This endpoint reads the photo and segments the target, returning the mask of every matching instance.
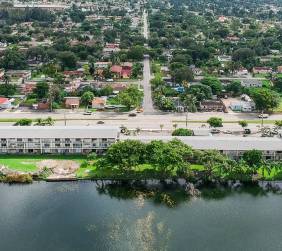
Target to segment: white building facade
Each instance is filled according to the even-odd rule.
[[[119,129],[116,127],[94,126],[81,126],[77,127],[73,126],[66,127],[60,126],[52,126],[48,127],[38,126],[29,126],[13,127],[0,127],[0,154],[87,154],[92,152],[103,153],[109,146],[117,141],[119,136]]]

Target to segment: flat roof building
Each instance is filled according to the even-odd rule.
[[[251,137],[236,137],[228,136],[230,137],[214,136],[188,136],[184,137],[164,136],[139,136],[135,137],[131,136],[122,136],[120,140],[131,139],[139,140],[143,142],[148,143],[153,140],[169,141],[175,138],[180,139],[184,143],[190,146],[194,149],[203,150],[209,150],[214,149],[235,159],[237,159],[241,157],[245,151],[256,149],[262,151],[265,158],[268,159],[278,160],[282,160],[282,139],[278,137],[273,138]]]
[[[119,127],[99,126],[70,126],[66,127],[62,126],[21,126],[17,127],[9,126],[4,126],[0,128],[0,154],[75,154],[79,154],[77,153],[86,154],[92,152],[102,152],[108,148],[112,144],[116,142],[119,136]]]

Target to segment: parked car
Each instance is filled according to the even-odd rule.
[[[251,134],[251,130],[247,128],[245,129],[244,130],[244,134]]]
[[[218,129],[213,128],[212,130],[211,128],[211,133],[214,134],[219,134],[220,132],[220,130]]]
[[[259,113],[258,118],[262,118],[260,119],[264,118],[268,118],[270,116],[267,114],[260,114]]]
[[[138,115],[135,113],[131,113],[127,116],[132,117],[136,117]]]
[[[85,115],[91,115],[93,113],[90,111],[86,111],[82,114]]]
[[[104,124],[106,122],[102,121],[98,121],[97,124]]]

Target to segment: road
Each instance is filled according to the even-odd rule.
[[[66,126],[75,125],[96,125],[99,120],[104,121],[105,125],[110,125],[119,126],[124,125],[130,129],[134,129],[138,128],[151,130],[152,129],[160,129],[160,125],[164,125],[163,130],[171,130],[176,123],[178,127],[186,127],[185,118],[185,114],[173,113],[162,113],[156,112],[152,114],[139,114],[135,117],[129,117],[127,113],[101,112],[97,112],[91,115],[83,115],[83,111],[73,111],[67,110],[63,111],[61,110],[53,113],[43,112],[22,112],[18,111],[12,112],[4,111],[0,112],[0,126],[7,125],[12,125],[14,120],[22,118],[29,118],[31,119],[52,117],[55,121],[55,125],[64,125],[66,120]],[[256,123],[249,124],[249,128],[255,128],[260,124],[260,120],[258,119],[256,114],[232,113],[208,112],[202,113],[188,113],[188,128],[199,128],[208,118],[213,116],[222,118],[226,122],[230,122],[224,124],[224,130],[236,130],[241,128],[236,121],[243,120],[255,120]],[[270,116],[267,120],[282,120],[282,115],[280,114]],[[9,122],[4,122],[6,120]]]
[[[151,114],[155,112],[155,110],[153,106],[152,95],[150,80],[151,80],[150,61],[150,59],[148,55],[146,55],[144,56],[143,65],[143,81],[142,86],[143,84],[144,95],[143,104],[144,114]],[[148,38],[148,26],[147,13],[145,10],[143,13],[143,34],[145,39],[147,40]],[[145,46],[147,46],[146,43]]]

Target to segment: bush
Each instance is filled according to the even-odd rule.
[[[29,174],[8,174],[10,175],[6,175],[3,179],[3,182],[8,183],[32,183],[33,181],[33,179],[31,175]]]
[[[220,127],[224,126],[221,124],[223,123],[222,118],[214,117],[210,117],[207,121],[208,124],[212,127]]]
[[[172,136],[193,136],[194,132],[193,134],[193,130],[182,128],[177,128],[179,129],[175,129],[172,133]]]
[[[18,120],[14,125],[17,126],[30,126],[32,124],[32,120],[30,119],[22,119]]]

